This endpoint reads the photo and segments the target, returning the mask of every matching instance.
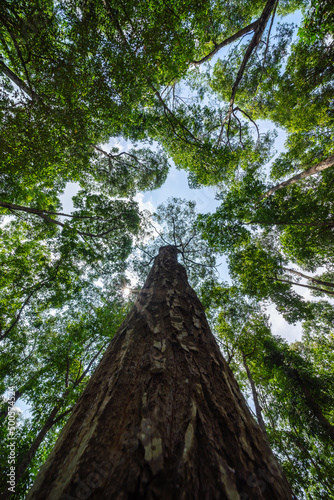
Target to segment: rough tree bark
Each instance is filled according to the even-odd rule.
[[[108,348],[100,364],[92,377],[28,495],[27,500],[103,499],[132,500],[201,500],[292,499],[291,490],[262,433],[248,410],[233,375],[221,354],[207,323],[202,305],[188,283],[185,270],[177,261],[177,247],[168,246],[161,248],[146,282],[133,307]]]

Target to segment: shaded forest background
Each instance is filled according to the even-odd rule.
[[[0,182],[1,247],[0,306],[1,441],[8,439],[6,391],[15,386],[15,400],[23,400],[31,409],[28,419],[16,414],[16,450],[18,486],[12,498],[23,499],[95,367],[134,300],[160,245],[177,244],[190,281],[205,307],[215,336],[262,430],[266,433],[298,499],[333,499],[334,378],[333,365],[334,276],[333,261],[333,216],[334,8],[329,1],[284,0],[219,2],[204,0],[198,6],[187,0],[146,1],[3,0],[0,7],[1,149]],[[214,213],[199,214],[195,202],[171,198],[152,214],[139,208],[136,194],[163,186],[172,162],[187,173],[190,188],[214,187],[219,205]],[[302,339],[292,344],[273,334],[266,310],[271,303],[291,325],[302,321]],[[263,120],[269,120],[286,133],[285,151],[275,156],[275,131],[262,131]],[[61,199],[69,182],[78,186],[71,213],[63,212]],[[222,255],[227,259],[231,282],[223,282],[215,263]],[[7,451],[3,446],[0,457],[3,474],[1,489],[6,489]],[[284,17],[298,11],[303,15],[298,31]],[[132,145],[125,150],[108,146],[121,138]]]

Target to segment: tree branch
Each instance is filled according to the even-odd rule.
[[[114,159],[124,155],[134,159],[138,164],[143,165],[143,163],[139,161],[137,157],[136,156],[132,154],[127,152],[123,152],[116,154],[112,154],[107,152],[103,150],[99,147],[95,145],[91,144],[89,145],[95,149],[95,150],[109,158]]]
[[[53,421],[52,425],[56,424],[58,422],[73,410],[73,406],[71,407],[67,410],[61,414],[56,418]]]
[[[5,202],[0,202],[0,207],[7,208],[12,211],[22,211],[28,213],[34,214],[43,219],[47,222],[53,224],[58,225],[63,228],[67,225],[64,223],[50,217],[46,214],[52,214],[62,216],[77,218],[88,218],[94,220],[106,220],[98,217],[82,216],[74,216],[67,214],[49,212],[42,210],[32,208],[13,204]],[[114,231],[114,227],[108,230],[101,233],[95,234],[88,232],[81,231],[74,228],[77,234],[83,236],[87,236],[97,238],[102,237]]]
[[[317,283],[320,285],[326,286],[334,288],[334,283],[323,281],[313,277],[309,276],[306,275],[300,272],[290,268],[282,267],[282,269],[286,271],[294,274],[301,277],[306,279],[312,282]]]
[[[287,186],[295,183],[298,181],[315,174],[333,166],[334,164],[334,155],[331,155],[326,159],[320,162],[306,170],[279,184],[278,184],[270,189],[260,197],[261,200],[268,198],[272,194],[277,191]]]
[[[61,261],[61,259],[60,259],[56,267],[56,271],[54,276],[47,280],[38,284],[37,288],[35,287],[30,293],[25,300],[18,313],[15,319],[8,329],[1,335],[0,336],[0,340],[2,340],[6,337],[8,336],[8,335],[18,322],[25,307],[29,302],[32,296],[44,286],[55,279],[57,275]]]
[[[240,67],[236,78],[233,85],[227,114],[222,124],[222,130],[229,119],[233,111],[235,97],[237,92],[238,87],[241,81],[246,68],[248,62],[253,52],[257,47],[260,42],[268,21],[271,13],[275,6],[276,0],[267,0],[266,5],[260,17],[257,22],[252,39],[247,49]],[[221,139],[222,133],[221,131],[220,137],[219,146]]]
[[[323,293],[330,295],[334,295],[334,291],[330,291],[320,288],[310,285],[305,285],[300,283],[294,282],[291,281],[278,278],[271,278],[272,280],[280,282],[298,286],[310,289]]]
[[[80,378],[77,380],[77,384],[78,386],[87,374],[94,361],[95,361],[102,351],[105,348],[106,344],[103,344],[99,351],[96,354],[91,360],[87,367],[84,371]]]
[[[28,71],[20,48],[18,44],[14,33],[7,23],[3,16],[0,16],[0,18],[2,22],[9,34],[13,42],[15,49],[23,67],[23,69],[25,73],[28,84],[29,91],[32,98],[36,100],[37,96],[34,92],[31,85]]]
[[[38,99],[37,94],[30,89],[29,86],[26,85],[23,80],[18,77],[0,58],[0,71],[1,71],[16,85],[29,97],[33,100],[37,100]]]
[[[222,48],[232,43],[239,38],[248,33],[252,31],[256,28],[259,21],[260,20],[257,20],[243,28],[236,33],[221,42],[215,46],[215,47],[211,52],[201,59],[197,61],[192,61],[192,65],[196,67],[200,65],[205,62],[211,58]]]
[[[250,115],[239,107],[237,107],[233,109],[233,112],[235,112],[239,111],[247,117],[253,124],[256,127],[258,139],[257,138],[257,143],[259,142],[260,138],[259,128],[255,121],[250,117]]]
[[[258,88],[261,83],[264,70],[264,67],[268,50],[269,46],[270,36],[274,20],[278,3],[279,0],[276,0],[276,3],[273,11],[272,18],[268,33],[265,50],[262,63],[262,70],[257,88]]]
[[[334,223],[333,221],[323,222],[313,222],[309,223],[299,222],[280,222],[282,221],[277,222],[277,221],[273,222],[269,222],[259,221],[254,220],[248,223],[240,221],[239,223],[242,223],[248,225],[254,224],[271,225],[294,225],[310,227],[325,227],[334,228]]]
[[[150,84],[151,87],[158,99],[162,105],[165,111],[169,114],[171,118],[173,118],[183,131],[190,135],[191,138],[196,142],[198,142],[198,139],[193,135],[191,131],[180,122],[166,104],[164,100],[162,98],[160,94],[153,84]]]

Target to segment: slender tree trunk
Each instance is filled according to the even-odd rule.
[[[35,439],[31,445],[29,449],[22,459],[16,470],[15,476],[15,480],[16,484],[18,484],[34,457],[45,437],[54,424],[60,420],[72,410],[72,408],[68,410],[57,416],[60,406],[56,405],[52,410],[50,414],[45,423],[37,435]],[[0,494],[2,500],[6,500],[12,496],[12,494],[9,490],[5,490]]]
[[[25,82],[18,77],[1,59],[0,62],[0,71],[1,71],[16,85],[28,95],[32,100],[36,100],[37,97],[35,93],[31,91],[31,89],[25,83]]]
[[[306,285],[301,283],[295,282],[288,280],[277,278],[276,278],[272,280],[276,281],[289,284],[298,286],[306,288],[330,295],[334,295],[334,291],[331,291],[321,288],[310,285]]]
[[[266,409],[266,413],[268,416],[269,424],[275,434],[275,442],[279,441],[280,445],[280,451],[287,459],[293,468],[297,467],[295,462],[290,456],[287,451],[286,447],[282,441],[282,439],[279,431],[278,431],[267,404],[266,404],[265,400],[262,400],[262,404],[264,405]],[[293,493],[293,499],[294,499],[298,500],[297,496]]]
[[[297,430],[293,425],[293,438],[296,445],[302,453],[305,458],[311,462],[313,466],[316,470],[318,474],[321,479],[322,485],[326,488],[329,493],[333,493],[334,491],[334,484],[333,486],[329,483],[327,478],[324,474],[321,468],[315,461],[312,456],[309,452],[305,447],[302,440],[299,435],[299,434]]]
[[[334,155],[331,156],[306,170],[279,184],[273,187],[261,196],[261,199],[265,199],[275,192],[287,186],[295,183],[300,180],[324,170],[334,165]]]
[[[319,284],[324,286],[333,287],[334,289],[334,283],[329,282],[320,280],[316,278],[312,277],[311,277],[293,269],[282,267],[282,269],[286,271],[294,274],[304,278],[314,283]]]
[[[308,405],[326,433],[330,439],[334,441],[334,427],[327,419],[324,415],[321,408],[315,400],[309,390],[307,386],[301,378],[297,370],[294,370],[294,376],[299,384],[304,395]]]
[[[292,498],[291,490],[262,433],[250,414],[231,371],[222,356],[207,323],[202,305],[188,283],[185,269],[177,262],[177,247],[162,247],[144,286],[130,312],[115,336],[85,390],[28,495],[27,500],[103,499],[132,500],[225,500],[258,499],[283,500]]]
[[[243,364],[246,371],[249,382],[250,382],[254,404],[255,407],[257,420],[260,427],[265,436],[267,437],[267,433],[264,421],[262,415],[262,413],[255,384],[247,363],[245,354],[242,351]]]

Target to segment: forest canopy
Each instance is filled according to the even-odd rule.
[[[0,236],[0,347],[1,441],[8,439],[9,400],[29,406],[25,417],[15,410],[17,487],[11,497],[23,500],[102,355],[133,303],[160,245],[175,245],[190,281],[206,309],[211,326],[225,358],[236,377],[258,424],[266,435],[298,499],[333,499],[334,377],[334,260],[333,170],[334,160],[334,7],[329,0],[164,1],[60,0],[2,0],[0,8]],[[189,187],[199,189],[210,186],[219,206],[213,213],[198,213],[195,201],[171,197],[150,213],[138,204],[138,194],[159,189],[173,167],[187,172]],[[292,328],[301,321],[302,338],[292,343],[272,333],[267,307],[272,304]],[[69,213],[63,209],[64,193],[69,185],[77,187]],[[6,490],[7,450],[0,450],[2,475],[1,490]],[[228,263],[229,281],[222,280],[217,263],[223,256]],[[276,152],[275,139],[278,133],[285,136],[285,148]]]

